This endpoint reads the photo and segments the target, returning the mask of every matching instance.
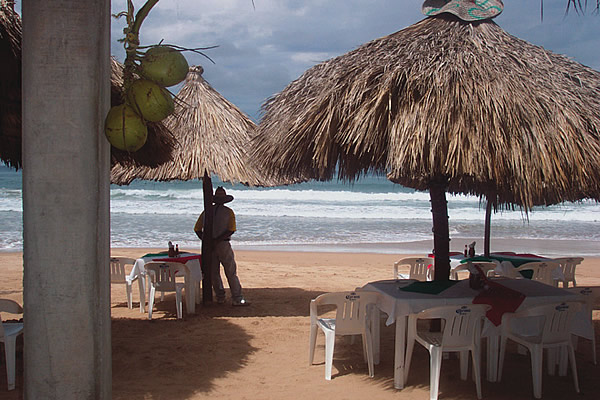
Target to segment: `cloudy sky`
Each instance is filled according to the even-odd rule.
[[[252,0],[160,0],[142,26],[140,38],[143,45],[154,44],[163,39],[167,43],[188,47],[220,46],[206,51],[215,64],[194,53],[185,53],[190,65],[199,64],[205,68],[204,78],[219,92],[257,121],[262,103],[315,64],[354,49],[364,43],[400,30],[425,18],[420,12],[422,0],[254,0],[254,7]],[[509,33],[557,53],[566,55],[585,65],[600,71],[600,16],[594,13],[592,7],[582,16],[572,10],[565,16],[567,0],[544,0],[544,19],[540,17],[540,0],[505,0],[505,11],[494,20]],[[121,38],[125,21],[123,17],[112,22],[112,52],[121,62],[125,56],[122,45],[116,41]],[[112,0],[112,13],[126,10],[126,0]],[[133,0],[137,10],[145,3],[141,0]]]

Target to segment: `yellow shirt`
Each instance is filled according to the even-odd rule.
[[[218,205],[214,207],[215,213],[213,224],[213,239],[218,237],[227,231],[236,232],[236,226],[235,215],[232,209],[223,205]],[[204,211],[203,211],[195,224],[194,231],[199,232],[203,232],[204,218]]]

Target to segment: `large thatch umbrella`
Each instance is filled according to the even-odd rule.
[[[118,184],[128,184],[135,179],[140,179],[161,181],[203,179],[205,218],[204,232],[212,232],[212,212],[208,212],[212,206],[212,188],[211,175],[218,175],[222,181],[239,182],[254,186],[275,185],[277,182],[262,175],[248,156],[247,151],[250,141],[251,134],[255,129],[255,124],[251,119],[209,85],[202,76],[203,70],[202,66],[192,66],[177,97],[175,112],[165,120],[165,125],[175,134],[178,144],[171,161],[154,168],[129,166],[114,166],[111,173],[111,181]],[[211,254],[210,235],[205,235],[202,242],[203,294],[203,302],[212,301],[211,277],[209,269]]]
[[[0,150],[0,159],[8,165],[17,169],[21,168],[21,128],[22,124],[21,115],[21,51],[22,23],[20,17],[7,2],[1,1],[0,6]],[[176,144],[174,137],[162,123],[150,123],[148,125],[148,138],[146,143],[141,149],[134,153],[123,152],[111,146],[111,160],[112,164],[156,166],[169,160]],[[122,75],[123,65],[111,58],[111,105],[116,105],[122,103]]]
[[[317,65],[264,104],[265,113],[255,141],[255,151],[266,159],[268,168],[294,177],[297,173],[317,179],[331,179],[337,171],[339,177],[350,180],[367,171],[385,173],[394,182],[419,190],[429,190],[431,195],[436,257],[436,278],[447,279],[449,240],[446,192],[486,196],[496,206],[515,204],[527,211],[534,205],[589,198],[600,199],[600,73],[571,60],[509,35],[491,20],[466,22],[451,14],[441,14],[423,20],[403,30],[368,43],[351,52]]]

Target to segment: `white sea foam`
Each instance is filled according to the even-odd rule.
[[[240,185],[225,185],[228,193],[234,196],[235,201],[229,204],[236,213],[238,230],[235,235],[235,245],[286,248],[290,246],[319,246],[330,249],[342,248],[351,249],[356,245],[380,249],[388,248],[394,243],[406,243],[431,239],[432,221],[429,193],[415,191],[392,184],[383,178],[369,178],[352,185],[330,182],[314,182],[278,188],[250,188]],[[169,239],[188,248],[199,246],[199,241],[193,231],[194,224],[203,207],[203,194],[200,182],[135,182],[128,187],[111,186],[111,245],[117,247],[163,247]],[[600,204],[588,201],[537,208],[527,214],[518,211],[501,211],[492,215],[492,234],[494,238],[530,239],[566,239],[591,241],[598,244],[596,253],[600,254]],[[0,250],[22,249],[22,196],[20,178],[0,170]],[[486,206],[477,196],[447,195],[450,232],[452,238],[482,237]],[[222,184],[215,181],[215,187]]]

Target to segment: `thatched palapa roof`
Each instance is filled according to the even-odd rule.
[[[209,176],[216,174],[223,181],[239,182],[251,185],[268,185],[270,181],[262,176],[253,166],[247,154],[251,133],[255,130],[255,125],[250,118],[211,87],[202,76],[203,69],[199,66],[192,66],[180,91],[177,96],[175,112],[164,120],[165,125],[175,134],[178,144],[172,160],[156,168],[140,167],[123,167],[117,166],[112,170],[111,179],[113,183],[127,184],[136,179],[163,181],[176,180],[202,179],[206,170]]]
[[[264,104],[264,114],[255,139],[254,153],[266,159],[265,168],[291,176],[306,176],[316,179],[330,179],[337,173],[342,178],[351,180],[368,170],[386,174],[394,181],[417,190],[427,190],[433,181],[446,181],[448,192],[481,195],[496,193],[500,204],[518,204],[526,210],[535,205],[587,198],[600,199],[600,73],[576,62],[510,35],[489,19],[469,24],[448,13],[425,19],[403,30],[368,43],[346,54],[314,66]]]
[[[0,134],[0,159],[10,166],[19,169],[21,165],[21,46],[22,28],[20,16],[13,10],[12,6],[3,1],[0,4]]]

